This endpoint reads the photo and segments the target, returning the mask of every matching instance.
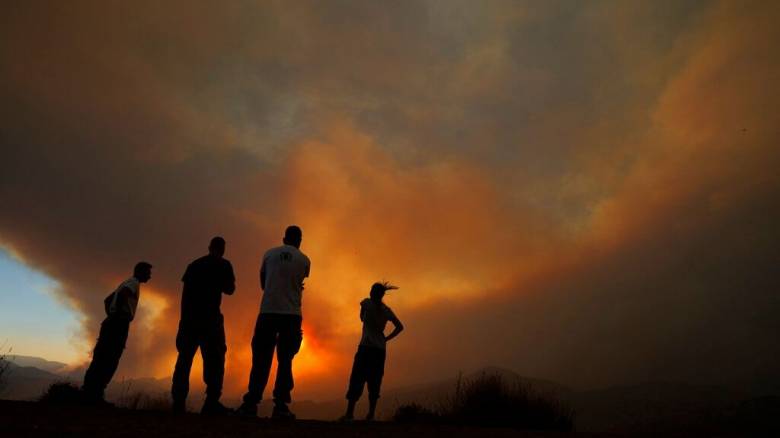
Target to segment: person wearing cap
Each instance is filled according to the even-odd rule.
[[[190,373],[195,353],[200,348],[203,361],[203,379],[206,384],[206,399],[201,410],[201,414],[219,415],[233,412],[219,402],[223,386],[225,355],[227,350],[224,327],[224,319],[220,309],[222,294],[231,295],[235,292],[235,277],[231,263],[224,256],[226,243],[222,237],[217,236],[212,239],[208,249],[209,253],[189,264],[182,278],[183,286],[181,305],[181,316],[176,339],[176,346],[178,353],[172,380],[173,413],[182,413],[186,411],[186,399],[188,395]]]
[[[262,399],[263,393],[267,384],[275,349],[277,358],[277,370],[273,393],[274,406],[271,418],[284,419],[295,419],[295,415],[289,410],[288,405],[291,401],[291,391],[294,386],[292,362],[302,343],[302,317],[301,306],[304,279],[310,275],[310,260],[300,249],[303,234],[299,227],[292,225],[286,229],[282,245],[268,250],[263,257],[260,270],[260,287],[264,291],[252,341],[252,365],[247,392],[243,397],[243,402],[238,411],[242,415],[252,417],[257,416],[257,405]]]
[[[377,282],[372,285],[369,298],[364,299],[360,304],[360,318],[363,324],[361,340],[355,355],[346,396],[348,403],[346,412],[341,420],[350,421],[354,418],[355,405],[363,393],[364,386],[368,386],[369,410],[365,420],[373,420],[380,393],[386,358],[386,343],[397,336],[404,328],[401,322],[390,308],[383,301],[386,291],[399,288],[386,282]],[[385,328],[388,321],[393,322],[394,328],[390,334],[384,335]]]
[[[105,309],[107,316],[102,323],[97,342],[94,349],[91,362],[85,374],[82,390],[84,401],[89,404],[113,406],[104,399],[105,389],[111,380],[116,371],[128,338],[130,322],[134,319],[140,295],[140,284],[150,281],[152,265],[146,262],[140,262],[135,265],[132,276],[123,282],[110,294],[104,300]]]

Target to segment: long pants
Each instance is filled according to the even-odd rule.
[[[189,391],[189,380],[192,364],[196,350],[200,348],[203,364],[203,379],[207,387],[206,391],[207,399],[217,401],[221,396],[223,384],[225,355],[227,351],[224,328],[224,323],[222,314],[214,317],[195,319],[181,319],[176,339],[178,354],[172,381],[172,395],[174,402],[185,402]]]
[[[346,398],[351,401],[357,401],[362,395],[364,386],[368,386],[368,395],[370,400],[377,400],[380,396],[380,391],[384,370],[386,355],[386,349],[360,345],[355,355]]]
[[[294,386],[292,370],[292,360],[299,350],[302,342],[302,333],[301,329],[302,317],[297,315],[267,314],[262,314],[258,316],[252,341],[252,349],[253,355],[248,390],[243,399],[246,404],[258,404],[262,399],[263,393],[267,384],[275,349],[278,363],[275,385],[273,391],[273,397],[276,404],[291,403],[291,391]]]
[[[99,399],[103,399],[105,390],[111,380],[117,368],[127,340],[129,331],[129,320],[119,317],[109,316],[102,322],[98,339],[94,349],[91,363],[86,372],[84,379],[83,390],[88,396]]]

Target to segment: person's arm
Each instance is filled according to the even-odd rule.
[[[133,293],[129,287],[125,286],[120,289],[117,293],[116,305],[113,312],[129,317],[125,311],[127,308],[127,304],[129,300]]]
[[[394,324],[394,330],[388,335],[385,338],[386,342],[391,340],[397,336],[404,330],[404,326],[403,325],[399,319],[393,315],[393,317],[390,321]]]
[[[186,267],[185,272],[182,276],[181,281],[184,283],[186,283],[190,281],[191,277],[191,264]]]
[[[119,297],[125,300],[126,300],[132,295],[132,291],[129,287],[125,286],[126,287],[122,287],[118,293],[119,293]]]
[[[266,270],[266,261],[264,257],[262,264],[261,263],[260,276],[260,285],[262,290],[266,289],[265,288]]]
[[[309,277],[310,271],[310,262],[307,257],[306,259],[305,257],[305,263],[304,274],[301,280],[300,288],[302,292],[303,291],[305,286],[304,287],[304,282],[305,278]]]
[[[395,337],[404,330],[404,326],[395,314],[389,307],[385,307],[388,313],[387,318],[390,322],[392,322],[395,327],[389,335],[385,336],[385,342],[389,341]]]
[[[235,290],[235,277],[231,262],[227,262],[227,274],[226,272],[227,277],[225,280],[225,284],[223,289],[223,293],[227,295],[232,295]]]

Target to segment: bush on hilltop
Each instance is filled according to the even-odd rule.
[[[574,426],[574,411],[564,403],[549,395],[540,394],[525,385],[507,383],[499,374],[483,374],[471,380],[458,379],[453,396],[449,399],[444,401],[438,409],[431,410],[416,404],[409,404],[400,406],[393,417],[395,421],[410,423],[424,423],[437,422],[460,425],[498,427],[507,427],[526,430],[547,430],[572,431]]]

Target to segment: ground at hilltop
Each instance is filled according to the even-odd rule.
[[[103,436],[136,438],[217,437],[235,436],[244,438],[255,436],[274,438],[279,437],[304,437],[315,436],[319,438],[339,437],[362,438],[429,438],[444,436],[448,438],[509,437],[547,438],[552,437],[621,437],[625,435],[607,434],[523,431],[493,428],[480,428],[417,424],[413,425],[388,422],[357,422],[349,424],[309,420],[300,420],[293,422],[282,422],[265,419],[250,419],[235,417],[205,417],[194,413],[176,416],[164,411],[147,411],[54,405],[31,402],[9,401],[0,400],[0,429],[3,437],[94,437]],[[688,433],[676,436],[690,436]]]

